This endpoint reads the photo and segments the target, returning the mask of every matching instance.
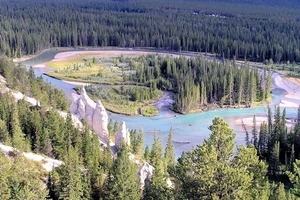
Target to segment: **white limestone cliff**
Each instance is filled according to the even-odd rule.
[[[108,122],[108,116],[106,111],[100,100],[98,100],[96,104],[96,105],[93,116],[92,121],[92,129],[95,130],[99,130],[98,132],[98,136],[107,138],[108,136],[108,128],[107,130]],[[101,130],[103,131],[100,131]]]
[[[80,120],[83,119],[87,122],[88,125],[92,128],[94,132],[98,134],[100,138],[106,141],[108,140],[108,131],[107,127],[108,123],[108,116],[106,111],[100,100],[96,103],[92,100],[90,99],[85,90],[82,86],[81,93],[81,94],[77,96],[73,95],[73,101],[70,108],[71,113],[78,117]]]
[[[121,125],[120,123],[119,129],[115,137],[115,144],[117,148],[120,148],[122,144],[128,144],[126,145],[130,146],[130,134],[127,128],[126,129],[126,125],[124,121],[122,121]]]
[[[144,163],[143,163],[139,169],[138,174],[139,180],[140,186],[141,184],[141,189],[144,189],[144,187],[147,187],[152,176],[153,176],[154,169],[155,168],[148,163],[146,162]]]

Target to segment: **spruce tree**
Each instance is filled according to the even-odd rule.
[[[173,133],[172,128],[171,128],[168,135],[168,138],[166,146],[165,151],[164,157],[166,165],[166,169],[168,167],[173,167],[175,164],[175,157],[173,141]]]
[[[144,158],[148,163],[150,160],[150,149],[148,145],[147,145],[144,151]]]
[[[14,102],[12,105],[12,112],[10,122],[11,133],[12,137],[11,142],[12,142],[12,146],[22,151],[26,151],[30,150],[28,142],[25,137],[25,135],[22,131],[20,125],[18,113],[17,106]]]
[[[198,146],[189,152],[183,154],[179,159],[175,169],[171,171],[171,176],[175,184],[176,198],[181,199],[194,199],[195,197],[201,199],[251,199],[251,197],[255,199],[263,197],[263,199],[268,199],[268,192],[267,183],[265,179],[267,169],[265,164],[258,159],[256,149],[252,146],[248,148],[244,147],[238,149],[237,156],[233,157],[235,134],[225,121],[218,117],[213,120],[213,124],[208,128],[212,131],[209,139],[204,141],[202,145]]]
[[[254,147],[258,149],[258,133],[256,125],[257,126],[256,120],[256,116],[254,114],[253,119],[253,126],[252,133],[253,145],[256,146]]]
[[[10,174],[9,169],[9,161],[4,154],[0,151],[0,197],[3,199],[10,199],[11,195],[10,192],[11,194],[9,179]]]
[[[295,162],[293,164],[293,171],[291,172],[292,171],[287,171],[286,174],[288,175],[289,179],[293,185],[293,188],[291,190],[294,195],[298,198],[300,198],[300,160],[295,160]]]
[[[117,157],[113,165],[108,174],[105,185],[105,193],[103,199],[107,200],[116,199],[133,200],[137,200],[141,198],[141,195],[139,186],[137,183],[137,168],[133,162],[129,160],[129,153],[127,145],[122,145],[117,154]]]
[[[82,166],[78,153],[77,149],[69,145],[67,153],[64,160],[65,164],[59,169],[58,170],[59,175],[60,173],[59,190],[59,199],[65,199],[72,200],[79,199],[83,197],[82,176],[81,174]]]

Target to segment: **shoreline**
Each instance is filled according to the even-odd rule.
[[[285,77],[285,76],[277,72],[273,72],[273,85],[276,87],[273,89],[279,88],[284,90],[285,94],[280,98],[280,102],[274,106],[279,106],[282,108],[293,108],[298,109],[300,104],[300,79],[299,81],[294,78]],[[252,117],[240,118],[234,121],[235,126],[236,125],[243,126],[243,125],[247,127],[248,128],[253,126],[253,115]],[[267,113],[266,116],[256,116],[256,121],[258,127],[262,122],[267,122],[268,120]],[[286,121],[286,125],[289,129],[295,125],[295,123],[294,119],[287,119]]]
[[[58,50],[64,51],[57,53],[52,61],[63,60],[78,55],[89,54],[90,56],[102,54],[103,57],[109,56],[132,55],[143,55],[151,53],[167,54],[174,55],[179,53],[177,52],[168,52],[164,50],[150,49],[115,48],[111,47],[94,48],[85,48],[77,49],[69,47],[67,48],[58,48]],[[280,99],[280,103],[276,104],[281,107],[290,108],[290,107],[294,108],[298,107],[298,104],[294,102],[300,102],[300,80],[298,81],[293,78],[285,77],[281,74],[277,72],[273,72],[274,78],[272,75],[273,87],[285,90],[286,94]],[[62,81],[73,85],[87,85],[92,83],[87,83],[70,80],[63,80],[49,75],[45,73],[44,74],[48,76]],[[204,109],[198,110],[195,112],[204,112],[209,110],[224,109],[239,109],[238,106],[231,107],[223,106],[224,108],[218,107],[211,109]],[[163,106],[159,106],[164,100],[162,96],[158,101],[154,103],[155,106],[158,105],[158,110],[161,110]],[[31,66],[34,68],[47,68],[44,62],[41,64]],[[29,59],[33,57],[37,56],[42,53],[53,48],[42,50],[39,54],[32,56],[27,56],[23,59]],[[185,52],[186,53],[181,55],[201,55],[205,53]],[[170,102],[166,103],[170,111]],[[265,103],[258,106],[260,106],[268,104],[268,102]],[[244,108],[244,105],[239,108]]]

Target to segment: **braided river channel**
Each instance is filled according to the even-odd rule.
[[[214,117],[218,116],[226,120],[229,125],[236,132],[236,142],[237,146],[245,143],[245,131],[241,123],[242,119],[249,118],[254,116],[259,117],[263,117],[267,116],[267,107],[265,106],[240,109],[219,109],[198,113],[183,115],[175,113],[169,109],[170,105],[172,101],[171,94],[166,92],[162,98],[157,104],[157,106],[160,110],[159,115],[153,117],[133,116],[128,116],[116,114],[108,112],[108,117],[113,120],[122,121],[126,121],[127,128],[132,129],[138,129],[142,128],[144,132],[144,137],[145,145],[152,145],[154,132],[156,132],[158,137],[161,139],[163,145],[165,145],[170,128],[173,130],[173,138],[176,156],[179,157],[183,151],[187,151],[200,144],[209,137],[210,132],[208,128],[211,124]],[[45,81],[58,88],[64,91],[69,99],[71,99],[71,94],[73,92],[74,85],[47,76],[42,73],[50,69],[36,67],[34,68],[36,76],[42,76]],[[47,50],[35,57],[21,63],[27,67],[41,64],[52,60],[56,54],[64,51],[60,50]],[[273,80],[272,89],[272,103],[269,105],[273,108],[285,98],[286,90],[276,85]],[[297,114],[297,107],[286,107],[287,118],[296,118]],[[274,80],[279,74],[274,72],[272,76]],[[251,133],[252,128],[249,124],[246,128]],[[300,101],[293,100],[295,104],[299,104]]]

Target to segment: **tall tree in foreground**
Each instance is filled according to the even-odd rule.
[[[169,167],[173,167],[175,164],[175,157],[173,141],[172,137],[173,139],[172,127],[169,132],[167,143],[166,145],[164,157],[165,157],[166,168]]]
[[[28,143],[25,137],[25,135],[22,131],[20,125],[19,119],[18,110],[16,103],[13,103],[12,106],[12,110],[10,122],[10,126],[12,142],[12,146],[19,149],[20,150],[24,151],[28,151],[30,148]]]
[[[290,180],[293,184],[293,188],[291,190],[293,194],[299,198],[300,196],[300,160],[296,160],[293,165],[293,170],[294,168],[293,172],[288,171],[287,174]]]
[[[134,163],[130,161],[129,156],[129,151],[127,145],[122,145],[118,152],[117,157],[110,171],[109,171],[107,179],[105,185],[105,194],[103,199],[108,200],[114,199],[133,200],[137,200],[141,198],[140,188],[137,182],[137,169]]]
[[[175,184],[176,196],[175,198],[182,199],[258,199],[269,199],[268,186],[265,179],[267,168],[264,162],[260,162],[255,149],[252,145],[248,148],[244,147],[239,148],[236,156],[233,156],[235,135],[233,131],[223,119],[217,117],[213,120],[213,124],[208,128],[212,131],[209,139],[204,141],[202,145],[198,146],[193,150],[182,155],[175,168],[171,173],[171,175]]]
[[[170,159],[172,159],[172,154],[174,154],[174,150],[172,153],[172,144],[173,143],[169,144],[169,140],[166,148],[168,149],[166,151],[167,155],[165,158],[170,158],[168,159],[164,159],[163,153],[162,150],[162,145],[160,140],[155,133],[154,138],[154,140],[151,151],[150,156],[150,163],[155,167],[154,172],[149,184],[144,190],[144,194],[143,199],[147,200],[154,199],[167,199],[169,200],[174,199],[173,196],[171,189],[168,186],[166,181],[168,177],[167,172],[167,163],[168,165],[173,161],[169,160]],[[168,140],[172,139],[171,135],[171,131]]]

